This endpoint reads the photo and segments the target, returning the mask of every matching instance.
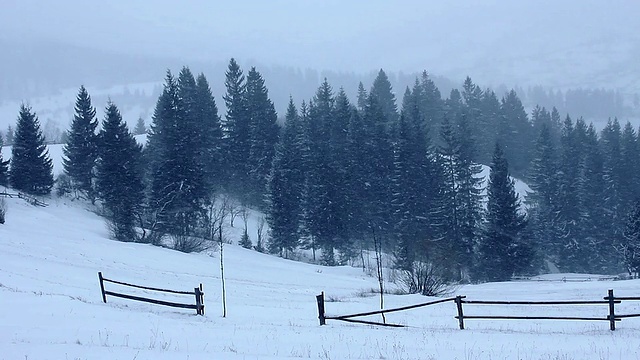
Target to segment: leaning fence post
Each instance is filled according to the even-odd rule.
[[[459,321],[459,327],[461,330],[464,329],[464,320],[462,304],[462,296],[456,296],[455,301],[457,308],[458,316],[456,317]]]
[[[321,294],[316,296],[318,309],[319,317],[318,315],[320,325],[326,325],[325,311],[324,304],[324,292],[321,292]]]
[[[609,316],[608,316],[610,323],[610,330],[613,331],[615,330],[615,300],[613,292],[613,288],[608,290],[608,295],[607,299],[609,304]]]
[[[102,298],[104,303],[106,303],[106,296],[104,288],[102,272],[98,272],[98,274],[101,290]]]

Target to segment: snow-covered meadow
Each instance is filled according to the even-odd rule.
[[[123,243],[110,240],[104,221],[83,204],[63,199],[52,199],[46,208],[33,207],[19,199],[7,199],[7,223],[0,227],[0,359],[291,359],[300,358],[347,359],[640,359],[640,319],[626,319],[618,324],[618,330],[610,332],[607,322],[467,320],[465,330],[458,330],[455,304],[449,303],[387,315],[387,321],[409,326],[401,329],[375,327],[328,320],[327,326],[318,326],[315,296],[325,290],[327,315],[336,315],[377,309],[379,298],[371,292],[377,281],[356,267],[326,267],[287,260],[230,245],[225,247],[225,273],[227,278],[228,316],[222,319],[219,253],[187,254],[143,244]],[[618,296],[637,296],[640,292],[640,281],[599,281],[593,276],[591,282],[527,281],[462,286],[454,293],[478,300],[600,300],[611,287]],[[108,278],[149,286],[189,291],[202,282],[205,292],[206,316],[196,316],[194,311],[177,309],[110,297],[105,305],[102,301],[97,276],[99,270]],[[465,305],[465,314],[501,314],[575,316],[607,316],[607,305],[575,307],[485,307]],[[426,298],[415,295],[385,295],[385,306],[392,307],[424,302]],[[191,297],[166,296],[141,290],[136,293],[171,301],[192,302]],[[617,306],[624,313],[640,313],[640,303],[629,303]],[[118,285],[106,284],[108,290],[123,291]],[[555,275],[550,279],[559,279],[568,275]]]
[[[222,312],[219,252],[214,250],[198,254],[186,254],[149,245],[117,242],[109,239],[106,224],[87,203],[54,197],[46,199],[48,207],[34,207],[17,198],[6,198],[6,223],[0,226],[0,360],[33,359],[396,359],[559,359],[640,359],[640,318],[622,320],[614,333],[607,322],[551,321],[466,320],[466,330],[459,330],[455,304],[451,302],[387,315],[387,322],[403,324],[407,328],[385,328],[327,320],[327,326],[319,326],[315,296],[325,291],[327,316],[375,310],[379,307],[376,279],[358,267],[329,267],[287,260],[237,246],[243,227],[243,220],[237,217],[234,228],[228,227],[227,235],[234,244],[225,246],[224,254],[228,315],[223,319]],[[595,275],[555,274],[524,281],[461,286],[452,295],[466,295],[468,300],[598,300],[606,296],[607,289],[614,289],[616,296],[640,296],[640,280],[601,280]],[[193,310],[183,310],[111,297],[103,304],[97,274],[100,270],[107,278],[146,286],[188,291],[203,283],[205,295],[206,316],[197,316]],[[465,315],[504,315],[605,317],[608,313],[607,305],[534,307],[465,305]],[[107,290],[179,302],[194,302],[192,297],[129,289],[107,282]],[[417,295],[386,295],[385,307],[390,308],[434,300]],[[249,234],[254,242],[262,213],[251,211],[248,221]],[[61,145],[51,145],[48,150],[54,161],[54,174],[61,173]],[[616,306],[617,313],[640,313],[640,302],[627,302]],[[10,158],[10,147],[3,148],[4,159]],[[518,183],[519,193],[529,191],[524,184]],[[379,315],[366,320],[380,321]]]

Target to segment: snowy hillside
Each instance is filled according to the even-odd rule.
[[[225,271],[227,278],[228,318],[221,318],[219,254],[186,254],[147,245],[108,241],[104,221],[78,203],[54,199],[47,208],[32,207],[18,199],[8,199],[7,223],[0,227],[0,359],[283,359],[300,358],[347,359],[640,359],[640,343],[634,340],[640,335],[640,319],[625,319],[614,334],[608,331],[608,323],[468,321],[467,330],[458,330],[453,303],[387,315],[387,321],[410,325],[404,329],[389,329],[347,324],[329,320],[326,327],[318,326],[315,296],[324,290],[328,297],[327,314],[338,314],[377,309],[379,299],[368,292],[377,285],[375,279],[354,268],[346,267],[331,268],[289,261],[231,245],[225,248]],[[460,288],[455,292],[476,299],[566,300],[571,299],[595,300],[605,295],[608,288],[615,288],[617,295],[638,296],[639,281],[546,282],[542,281],[473,285]],[[202,282],[205,292],[206,316],[200,317],[191,312],[110,297],[107,304],[102,303],[97,276],[99,270],[108,278],[144,285],[188,291]],[[606,314],[606,305],[576,309],[534,309],[519,307],[508,311],[523,314],[565,314],[599,316]],[[385,306],[392,307],[425,301],[421,296],[388,296]],[[496,307],[481,313],[505,313],[504,309]],[[625,305],[628,312],[640,311],[639,305]],[[107,290],[122,291],[122,287],[107,283]],[[141,291],[141,296],[152,296],[153,292]],[[171,301],[183,299],[159,297]]]
[[[326,313],[332,315],[374,310],[379,307],[379,298],[370,292],[377,287],[377,280],[360,269],[349,267],[327,267],[291,261],[232,245],[225,246],[224,253],[228,316],[222,317],[219,252],[188,254],[143,244],[125,243],[109,240],[105,222],[81,202],[53,197],[45,208],[31,206],[19,199],[7,199],[6,223],[0,226],[0,360],[27,359],[295,359],[512,359],[640,359],[640,319],[624,319],[615,332],[608,331],[608,322],[469,320],[464,331],[458,329],[455,304],[449,303],[387,315],[387,322],[409,325],[401,329],[382,328],[328,320],[327,326],[319,327],[315,296],[324,290],[327,296]],[[614,289],[618,296],[640,296],[640,280],[619,281],[597,280],[597,276],[574,274],[556,274],[525,281],[462,286],[454,292],[475,300],[597,300],[606,295],[607,289]],[[99,270],[108,278],[146,286],[189,291],[202,282],[205,294],[206,316],[196,316],[194,312],[110,297],[103,304],[97,276]],[[465,314],[604,317],[607,313],[606,305],[575,307],[488,306],[483,307],[468,305]],[[385,295],[385,307],[389,308],[424,302],[426,298],[416,295]],[[190,302],[192,297],[165,295],[145,290],[135,290],[127,293],[169,301]],[[622,313],[640,313],[640,302],[627,302],[615,308]],[[259,213],[250,213],[249,234],[254,238]],[[234,244],[240,237],[240,224],[228,232]],[[126,291],[125,287],[106,283],[107,291]],[[50,147],[51,155],[60,153],[59,147]],[[59,156],[54,156],[56,165],[59,173]]]

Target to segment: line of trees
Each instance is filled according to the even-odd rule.
[[[217,194],[227,194],[264,211],[270,229],[266,251],[288,258],[299,248],[310,249],[326,265],[342,264],[363,254],[363,250],[380,249],[395,256],[395,265],[412,291],[425,293],[432,276],[452,281],[471,280],[506,280],[515,275],[534,274],[550,266],[566,271],[613,273],[623,270],[637,271],[639,243],[633,210],[640,177],[640,147],[637,133],[629,123],[623,127],[613,118],[600,134],[583,120],[561,119],[559,111],[536,107],[529,117],[514,90],[499,98],[491,89],[483,90],[469,78],[445,99],[426,71],[403,94],[400,109],[386,73],[381,70],[368,91],[361,82],[353,103],[342,89],[335,90],[325,78],[312,99],[302,101],[299,106],[291,98],[281,127],[262,75],[253,67],[246,75],[232,58],[225,73],[225,117],[221,118],[205,75],[194,76],[185,66],[176,77],[167,71],[163,91],[158,99],[144,150],[135,143],[115,104],[109,102],[100,132],[88,92],[82,87],[77,95],[75,113],[64,150],[65,186],[76,195],[101,203],[116,239],[167,245],[183,251],[201,250],[203,239],[213,240],[222,220],[215,210]],[[33,147],[41,159],[42,169],[31,168],[28,175],[47,174],[36,179],[22,176],[10,182],[17,189],[39,194],[51,191],[51,162],[38,134],[37,118],[24,106],[16,130],[16,142],[30,134],[32,146],[15,146],[8,179],[15,179],[22,164],[20,149]],[[510,173],[526,179],[533,191],[523,204]],[[482,164],[490,164],[490,179],[482,179]],[[0,181],[3,173],[0,158]]]

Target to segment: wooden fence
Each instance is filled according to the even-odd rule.
[[[336,320],[357,323],[395,327],[404,327],[405,325],[381,323],[377,322],[353,319],[354,317],[358,317],[378,314],[382,314],[413,309],[448,302],[453,302],[456,304],[458,325],[461,330],[465,328],[464,320],[486,319],[501,320],[565,320],[588,321],[605,321],[609,322],[611,332],[616,329],[616,323],[625,318],[640,317],[640,313],[636,314],[617,314],[615,311],[615,305],[627,301],[640,301],[640,297],[615,297],[612,289],[608,291],[608,295],[601,300],[589,301],[498,301],[466,300],[466,296],[459,296],[413,305],[396,308],[373,311],[347,315],[333,316],[327,316],[325,313],[324,298],[324,292],[316,297],[318,309],[320,325],[326,325],[326,320]],[[550,305],[562,306],[585,305],[608,305],[608,314],[601,317],[554,316],[522,316],[500,315],[464,315],[463,304],[474,305],[503,305],[503,306],[514,305],[549,306]]]
[[[101,272],[98,272],[98,276],[102,295],[103,302],[107,303],[107,295],[132,300],[139,301],[172,307],[190,309],[195,309],[197,315],[204,315],[204,293],[202,284],[199,284],[199,287],[195,287],[193,292],[187,291],[179,291],[164,289],[143,286],[131,284],[110,279],[104,278]],[[107,282],[140,289],[162,292],[174,294],[195,296],[195,304],[188,304],[171,302],[125,294],[105,290],[104,283]]]
[[[49,205],[33,196],[25,194],[20,192],[18,193],[14,193],[0,192],[0,196],[2,197],[6,197],[11,198],[16,197],[21,199],[27,202],[32,205],[36,206],[45,207]]]

